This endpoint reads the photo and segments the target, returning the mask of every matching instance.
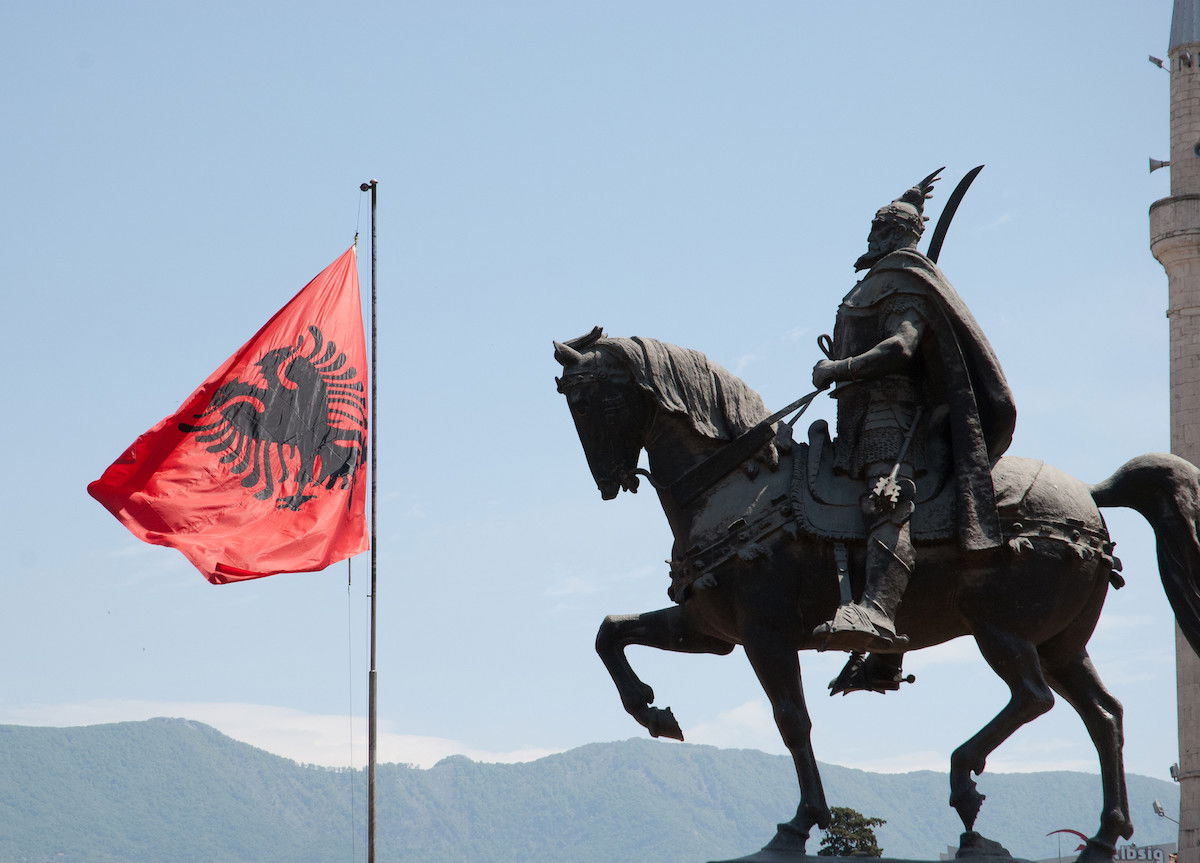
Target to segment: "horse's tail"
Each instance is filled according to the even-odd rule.
[[[1136,510],[1150,523],[1155,532],[1160,578],[1181,630],[1194,650],[1200,653],[1200,471],[1189,462],[1175,455],[1159,453],[1140,456],[1127,462],[1108,479],[1090,488],[1092,497],[1100,507],[1127,507]]]

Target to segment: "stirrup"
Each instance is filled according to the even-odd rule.
[[[856,652],[851,654],[845,665],[837,677],[828,683],[831,697],[840,693],[844,696],[854,692],[862,691],[883,694],[892,691],[897,691],[902,683],[914,683],[916,679],[914,674],[904,675],[901,668],[890,666],[882,670],[878,667],[879,657]]]

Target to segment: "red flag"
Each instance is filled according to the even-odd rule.
[[[87,490],[142,541],[177,548],[214,584],[251,579],[283,572],[316,571],[368,548],[364,508],[367,437],[367,367],[355,250],[353,246],[319,274],[211,376],[170,416],[139,437]]]

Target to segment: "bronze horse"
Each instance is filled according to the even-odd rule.
[[[806,527],[796,511],[795,485],[804,475],[814,450],[790,440],[790,425],[763,426],[768,414],[759,396],[739,379],[694,351],[648,339],[608,338],[598,329],[554,348],[564,372],[558,388],[566,397],[592,474],[604,500],[638,488],[640,472],[652,478],[674,537],[671,608],[604,619],[596,639],[597,650],[617,687],[623,706],[652,735],[684,739],[670,708],[654,707],[654,693],[633,671],[623,652],[631,644],[689,653],[727,654],[741,644],[770,702],[779,732],[794,762],[800,788],[799,807],[764,848],[744,861],[782,861],[802,856],[811,827],[827,827],[830,817],[810,739],[811,724],[802,689],[798,650],[821,648],[811,633],[849,594],[838,585],[838,565],[861,590],[861,543],[843,542],[850,558],[835,553],[835,542]],[[960,551],[953,535],[918,543],[918,567],[899,610],[897,625],[913,651],[971,634],[988,664],[1010,689],[1011,699],[986,726],[952,752],[949,799],[965,826],[964,845],[989,846],[972,829],[983,799],[970,775],[983,773],[987,757],[1017,729],[1050,709],[1057,692],[1080,714],[1099,756],[1103,797],[1099,827],[1078,860],[1111,861],[1117,840],[1132,835],[1122,759],[1122,707],[1100,681],[1086,650],[1110,586],[1124,584],[1098,506],[1125,506],[1139,511],[1155,528],[1161,578],[1181,628],[1194,646],[1200,645],[1200,536],[1200,471],[1177,456],[1158,454],[1134,458],[1103,483],[1091,487],[1041,462],[1005,456],[992,470],[1007,544],[987,553]],[[756,429],[765,434],[754,456],[698,491],[679,493],[699,465],[713,462]],[[636,468],[642,448],[647,450],[650,472]]]

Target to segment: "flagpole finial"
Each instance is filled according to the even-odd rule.
[[[367,181],[360,184],[360,190],[364,192],[370,191],[371,189],[377,185],[378,181],[376,178],[371,180]]]

